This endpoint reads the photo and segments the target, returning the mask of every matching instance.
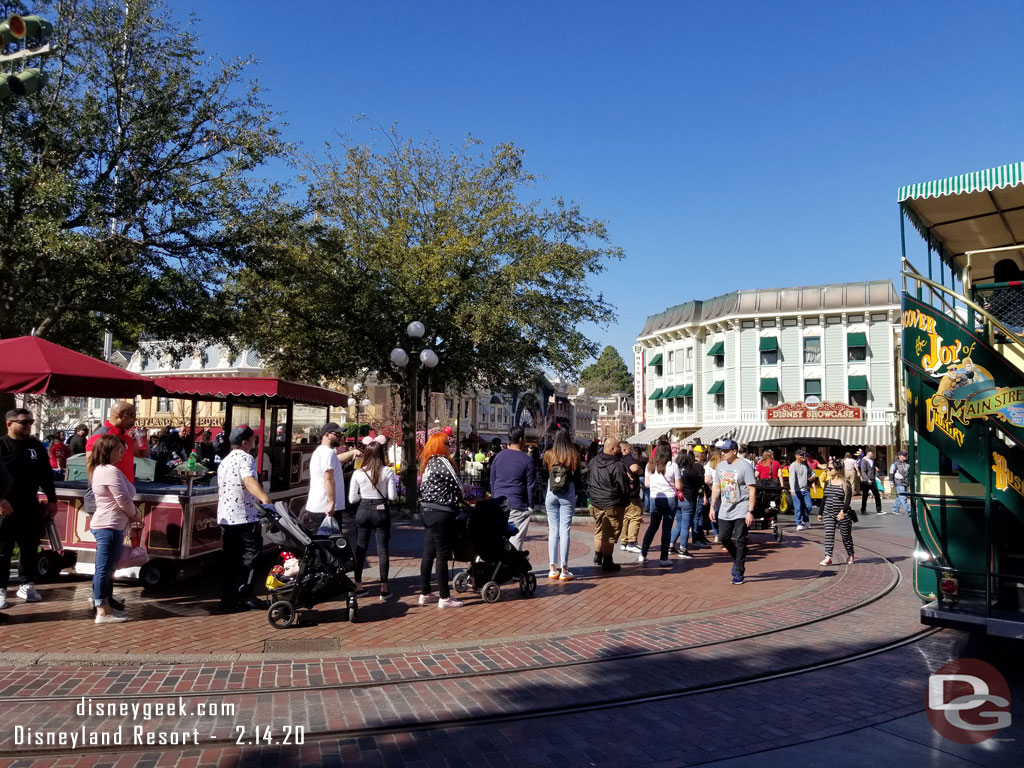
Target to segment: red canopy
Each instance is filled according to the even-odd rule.
[[[264,397],[308,404],[338,407],[347,407],[349,399],[347,395],[316,386],[297,383],[271,377],[216,377],[166,376],[154,379],[156,385],[169,395],[181,397],[188,396],[200,399],[221,399],[230,395],[238,397]]]
[[[28,336],[0,340],[0,391],[5,392],[81,397],[132,397],[136,395],[151,396],[154,387],[150,380],[116,366],[66,348],[38,337]]]

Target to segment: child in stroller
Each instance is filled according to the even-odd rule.
[[[300,553],[298,571],[293,577],[284,581],[272,574],[267,581],[271,591],[271,602],[267,616],[269,623],[276,628],[282,629],[295,624],[300,608],[312,609],[316,604],[340,597],[346,598],[346,619],[354,623],[357,619],[356,587],[346,574],[354,569],[355,562],[352,548],[343,536],[318,536],[309,534],[292,514],[284,502],[278,502],[275,506],[264,506],[261,513],[264,538],[278,545]]]
[[[516,533],[516,528],[509,523],[509,508],[504,497],[478,501],[474,507],[467,507],[457,520],[455,540],[453,547],[453,559],[470,563],[468,568],[460,572],[454,577],[452,586],[456,592],[479,591],[484,601],[490,603],[498,601],[501,595],[500,585],[514,579],[518,579],[521,593],[527,596],[534,595],[537,582],[526,553],[515,549],[508,539]]]

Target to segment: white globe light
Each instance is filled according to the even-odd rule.
[[[362,391],[363,389],[363,384],[359,382],[357,382],[352,386],[353,392],[358,393]]]
[[[391,351],[390,356],[391,362],[398,367],[403,368],[409,363],[409,355],[403,348],[396,348]]]
[[[425,327],[420,321],[412,321],[407,327],[407,333],[410,338],[415,339],[419,339],[423,337],[425,333]]]
[[[372,402],[369,398],[368,398],[361,400],[361,407],[366,408],[370,406]]]
[[[421,363],[428,368],[433,368],[438,365],[439,359],[435,352],[429,349],[425,349],[419,355]]]

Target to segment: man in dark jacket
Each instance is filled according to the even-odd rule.
[[[7,434],[0,439],[0,459],[13,480],[1,510],[6,513],[0,520],[0,608],[8,608],[7,589],[9,581],[11,560],[15,545],[19,546],[19,566],[20,586],[16,595],[27,602],[39,602],[42,598],[34,587],[40,538],[43,532],[44,519],[52,519],[57,511],[55,487],[47,453],[41,442],[31,436],[34,419],[31,412],[25,409],[14,409],[6,413]],[[44,511],[37,496],[41,489],[46,494],[48,502]]]
[[[630,478],[619,456],[618,440],[609,437],[605,442],[603,452],[594,457],[588,465],[588,491],[591,513],[595,520],[595,564],[599,561],[604,571],[618,571],[622,566],[613,562],[614,546],[620,535],[626,508],[630,500]]]
[[[68,447],[73,455],[81,454],[86,452],[86,446],[89,430],[86,424],[78,424],[75,429],[74,434],[70,439],[68,443]]]

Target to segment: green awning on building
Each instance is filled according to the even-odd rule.
[[[678,396],[678,391],[682,387],[678,385],[670,388],[663,394],[663,399],[669,399],[674,398]]]
[[[777,378],[761,378],[760,380],[759,393],[779,393],[779,387]]]
[[[867,337],[865,332],[851,332],[847,334],[847,347],[867,347]]]
[[[709,356],[724,356],[724,342],[721,341],[714,344],[710,349],[707,354]]]
[[[659,387],[651,393],[648,399],[651,400],[657,400],[662,398],[663,392],[663,388]]]
[[[761,337],[759,341],[759,352],[769,352],[778,350],[778,338],[773,336],[769,337]]]
[[[867,376],[848,376],[848,387],[850,391],[868,391],[868,381]]]
[[[711,395],[723,394],[725,389],[724,381],[716,381],[711,387],[708,391],[708,394]]]
[[[662,364],[663,357],[661,353],[657,353],[648,363],[648,367],[657,366]]]
[[[681,385],[681,390],[677,396],[680,397],[693,397],[693,384]]]

